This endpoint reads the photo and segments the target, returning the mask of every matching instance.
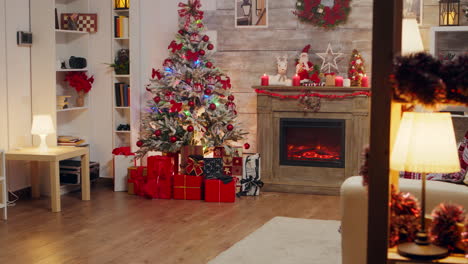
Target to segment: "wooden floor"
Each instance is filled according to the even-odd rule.
[[[22,201],[15,207],[10,207],[8,223],[0,221],[0,263],[45,263],[49,264],[64,263],[186,263],[190,264],[205,263],[240,240],[275,216],[339,220],[339,197],[276,193],[264,193],[259,197],[244,197],[232,204],[207,203],[200,201],[149,200],[123,193],[115,193],[105,186],[94,186],[92,190],[92,201],[87,202],[79,200],[79,192],[62,197],[62,213],[54,213],[48,212],[49,201],[45,198],[38,200]]]

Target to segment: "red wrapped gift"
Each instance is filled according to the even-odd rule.
[[[198,176],[202,176],[204,173],[204,160],[197,160],[193,157],[189,157],[188,160],[188,164],[185,169],[186,173],[190,175]]]
[[[174,175],[173,199],[190,200],[202,200],[202,189],[203,178],[202,176],[182,175]]]
[[[172,176],[174,172],[174,158],[167,156],[150,156],[147,161],[148,165],[148,179],[144,187],[144,196],[151,198],[167,199],[171,199],[172,195]]]
[[[224,151],[224,147],[215,147],[213,153],[213,158],[222,158],[223,156]]]
[[[205,180],[205,202],[222,202],[231,203],[235,202],[236,192],[236,179],[238,178],[234,178],[230,183],[225,184],[220,180],[215,179],[211,179]]]
[[[151,156],[147,158],[148,170],[148,178],[152,178],[154,179],[158,177],[159,176],[172,176],[174,173],[174,167],[173,169],[174,162],[173,158],[168,156]]]
[[[143,193],[142,189],[146,181],[147,175],[147,168],[143,166],[133,166],[128,168],[128,181],[127,179],[128,185],[128,194],[143,195]]]
[[[223,174],[227,176],[232,176],[233,174],[232,166],[224,166],[223,169]]]

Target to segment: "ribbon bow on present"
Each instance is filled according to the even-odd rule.
[[[238,193],[237,195],[240,196],[246,196],[254,187],[254,192],[252,192],[255,196],[256,194],[258,189],[263,187],[264,185],[264,183],[260,180],[258,176],[254,177],[250,176],[247,178],[245,178],[240,181],[240,183],[244,186],[244,190]]]
[[[203,19],[203,11],[200,11],[201,5],[200,0],[188,0],[188,4],[180,3],[177,5],[182,8],[178,11],[180,17],[185,17],[185,21],[184,28],[187,31],[190,24],[190,21],[193,16],[194,20],[199,20]]]
[[[204,161],[202,160],[198,161],[193,158],[189,157],[188,162],[188,164],[186,168],[187,173],[190,174],[194,173],[197,176],[201,176],[203,173]]]

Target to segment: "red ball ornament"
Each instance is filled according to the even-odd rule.
[[[161,100],[162,99],[158,96],[157,96],[153,98],[153,100],[155,103],[159,103]]]
[[[161,130],[156,130],[154,133],[154,135],[158,137],[161,136],[162,132]]]
[[[191,125],[190,124],[187,128],[188,133],[189,132],[193,132],[194,131],[194,127]]]
[[[178,32],[180,35],[184,35],[185,32],[183,30],[179,30]]]
[[[208,42],[209,40],[209,36],[205,35],[202,39],[204,42]]]
[[[235,97],[233,95],[229,95],[228,98],[229,101],[234,101]]]
[[[238,114],[236,110],[233,111],[234,115],[237,115]]]
[[[141,141],[137,141],[136,143],[137,147],[142,147],[143,146],[143,142]]]
[[[190,85],[192,81],[190,78],[189,78],[185,80],[186,83]]]
[[[208,50],[213,50],[214,49],[214,45],[212,44],[208,44],[207,47]]]
[[[228,126],[227,124],[227,129],[228,131],[232,131],[234,128],[235,127],[231,124],[229,124]]]
[[[195,105],[194,101],[189,101],[188,104],[190,107],[194,107]]]
[[[203,50],[200,50],[199,53],[202,57],[203,56],[207,53]]]
[[[250,148],[250,144],[249,143],[245,143],[244,146],[245,149],[249,149]]]
[[[216,104],[212,103],[209,105],[209,109],[214,111],[215,109],[216,111]]]
[[[220,76],[216,76],[216,79],[218,82],[221,81],[221,77]]]
[[[171,142],[173,143],[177,142],[177,137],[173,136],[171,136],[170,139]]]
[[[169,91],[164,94],[167,96],[171,96],[172,94],[173,93]]]
[[[206,67],[210,68],[214,65],[210,62],[207,62],[206,65]]]
[[[212,94],[212,90],[210,89],[205,89],[205,91],[204,91],[206,95],[211,95]]]

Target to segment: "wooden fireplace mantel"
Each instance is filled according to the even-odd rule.
[[[350,92],[367,91],[371,92],[371,88],[367,87],[344,87],[324,86],[320,86],[316,87],[312,86],[286,86],[272,85],[270,86],[255,86],[251,87],[254,89],[258,89],[270,91],[302,91],[325,92]]]
[[[320,106],[318,111],[307,109],[296,100],[284,99],[259,93],[257,97],[257,138],[258,150],[262,157],[262,179],[265,183],[264,190],[269,191],[321,194],[339,194],[339,190],[342,183],[348,177],[357,175],[362,161],[362,154],[363,146],[369,143],[369,123],[370,97],[362,95],[340,99],[324,98],[320,99]],[[336,119],[345,121],[345,168],[313,167],[302,166],[280,165],[280,120],[289,118],[310,119]],[[253,86],[252,88],[282,95],[297,95],[309,92],[314,92],[326,95],[341,95],[372,90],[371,88],[361,87],[329,87],[325,86],[319,87],[301,86],[297,87],[287,86]]]

